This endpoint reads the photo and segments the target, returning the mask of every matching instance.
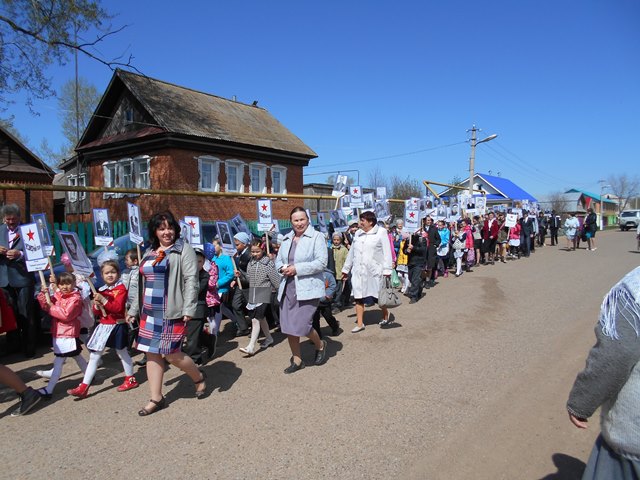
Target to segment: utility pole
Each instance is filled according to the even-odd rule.
[[[477,138],[476,135],[477,130],[475,125],[473,125],[471,130],[471,150],[469,164],[469,183],[468,188],[470,197],[473,198],[473,184],[475,172],[474,170],[475,166],[475,151]]]
[[[466,131],[471,131],[471,148],[469,172],[470,172],[469,181],[469,195],[473,198],[473,178],[475,174],[474,168],[475,166],[475,149],[478,144],[490,141],[496,138],[498,134],[493,134],[477,142],[476,132],[480,131],[474,124],[471,129]]]

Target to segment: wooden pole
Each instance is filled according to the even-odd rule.
[[[51,302],[51,298],[48,289],[45,278],[44,273],[42,270],[38,271],[42,287],[43,286],[45,286],[45,290],[44,290],[46,298],[48,303]]]
[[[237,275],[238,271],[235,259],[234,257],[231,257],[233,264],[234,269],[234,273],[237,283],[238,287],[242,290],[243,288],[239,278]]]
[[[87,277],[87,280],[89,284],[91,290],[94,295],[98,293],[96,288],[91,277]],[[107,315],[103,305],[99,304],[98,303],[98,307],[103,315],[103,317]]]

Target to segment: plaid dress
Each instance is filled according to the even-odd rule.
[[[168,257],[169,250],[163,252],[167,255],[158,255],[155,251],[148,255],[142,262],[140,266],[140,275],[144,276],[145,284],[143,295],[143,304],[141,312],[140,325],[136,347],[139,351],[162,354],[170,354],[180,351],[183,338],[186,332],[185,323],[182,319],[165,319],[167,282],[168,282]]]

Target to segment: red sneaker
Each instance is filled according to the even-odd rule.
[[[134,376],[125,376],[125,378],[123,382],[117,389],[118,392],[121,392],[129,390],[135,388],[137,388],[139,385]]]
[[[89,385],[84,383],[80,383],[76,388],[67,390],[68,394],[79,398],[82,399],[86,398],[88,395]]]

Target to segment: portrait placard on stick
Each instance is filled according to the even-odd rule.
[[[252,232],[251,232],[242,216],[238,214],[231,219],[229,223],[231,230],[232,236],[239,232],[243,232],[248,234],[250,238],[253,238]]]
[[[362,195],[362,190],[359,185],[349,186],[350,204],[350,208],[364,208],[364,203]]]
[[[410,233],[414,233],[419,230],[420,226],[420,214],[418,209],[405,208],[404,223],[404,229]]]
[[[44,249],[46,256],[52,256],[54,248],[48,228],[48,224],[46,220],[46,213],[40,213],[38,214],[31,214],[32,220],[37,226],[38,232],[40,236],[40,240]]]
[[[477,214],[480,215],[485,215],[486,213],[486,197],[475,197],[475,209]]]
[[[346,232],[348,228],[347,221],[344,211],[340,209],[330,211],[331,222],[334,228],[334,231],[341,233]]]
[[[327,212],[317,212],[317,222],[321,233],[327,233],[328,229],[327,228]]]
[[[200,217],[194,216],[185,216],[184,221],[189,227],[189,243],[194,247],[203,248],[204,244],[202,233]]]
[[[112,230],[107,209],[103,209],[93,208],[93,216],[94,234],[95,244],[99,246],[110,246],[113,242]]]
[[[506,214],[505,222],[505,226],[508,228],[512,228],[516,226],[517,222],[517,216],[516,214],[510,213],[511,214]]]
[[[374,198],[373,193],[366,193],[362,195],[363,203],[364,203],[363,210],[366,211],[374,211]]]
[[[376,187],[376,199],[379,200],[383,200],[387,199],[387,196],[386,187]]]
[[[37,223],[29,223],[31,224],[20,225],[20,234],[23,240],[24,248],[24,252],[27,270],[30,272],[37,271],[41,271],[46,269],[48,265],[48,256],[47,256],[39,233]]]
[[[131,242],[137,245],[144,243],[144,239],[142,236],[140,213],[139,207],[137,205],[127,202],[128,214],[129,235]]]
[[[218,232],[218,236],[220,240],[224,253],[228,255],[234,255],[236,251],[234,243],[232,237],[231,233],[231,229],[228,223],[221,221],[217,221],[216,225]]]
[[[191,245],[191,229],[189,225],[183,220],[179,220],[180,232],[180,236],[183,240]]]
[[[336,197],[340,197],[344,195],[346,191],[348,183],[348,177],[345,175],[336,175],[336,178],[332,193],[332,196]]]
[[[273,228],[272,211],[271,199],[261,199],[257,201],[258,223],[258,231],[264,232],[269,231]]]
[[[90,260],[87,256],[77,235],[76,232],[56,231],[63,249],[70,258],[74,271],[88,277],[94,273],[92,264]]]

